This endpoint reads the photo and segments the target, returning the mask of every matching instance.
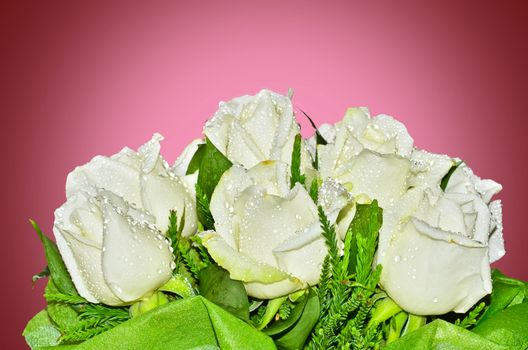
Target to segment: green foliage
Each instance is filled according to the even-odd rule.
[[[302,110],[301,111],[304,115],[309,121],[312,127],[314,128],[316,136],[316,153],[313,165],[315,169],[318,169],[318,154],[317,145],[325,145],[328,143],[327,142],[320,133],[317,128],[317,127],[311,118]]]
[[[301,154],[302,138],[300,134],[297,134],[294,141],[291,162],[291,170],[290,187],[293,188],[296,183],[304,184],[306,179],[304,175],[301,174]]]
[[[186,171],[186,175],[189,175],[194,173],[199,170],[201,164],[203,159],[206,152],[207,147],[205,143],[198,145],[198,147],[191,160]]]
[[[51,277],[53,280],[59,291],[65,294],[76,295],[78,294],[60,254],[56,244],[46,236],[44,235],[36,222],[32,220],[29,221],[37,233],[43,245],[48,266]]]
[[[22,334],[30,348],[33,349],[49,346],[53,346],[58,345],[61,334],[57,327],[52,322],[46,310],[43,310],[38,313],[29,321]]]
[[[276,348],[270,338],[201,296],[196,296],[171,302],[148,312],[126,322],[87,341],[71,347],[76,350],[96,350],[110,348],[114,350],[175,349],[239,349],[271,350]]]
[[[210,202],[209,204],[209,199],[202,189],[198,183],[197,183],[195,187],[196,193],[196,204],[197,216],[199,221],[203,226],[205,230],[210,230],[214,229],[214,220],[210,212],[209,208]]]
[[[201,270],[211,264],[212,260],[206,250],[203,246],[198,236],[194,236],[190,238],[183,237],[182,234],[185,223],[185,211],[183,214],[179,223],[178,223],[176,211],[171,210],[169,214],[169,226],[166,235],[171,241],[172,248],[173,248],[175,267],[173,273],[175,275],[180,275],[189,281],[194,286],[196,286],[196,280],[200,271]]]
[[[472,350],[476,349],[483,350],[504,350],[509,349],[492,341],[488,340],[461,327],[456,326],[441,319],[438,319],[387,345],[384,349],[389,350],[429,349],[464,350]]]
[[[320,316],[320,307],[318,297],[314,290],[311,288],[306,296],[306,302],[298,320],[290,327],[286,329],[275,337],[275,343],[279,349],[292,350],[301,349],[310,335]]]
[[[479,321],[483,321],[504,309],[527,301],[528,299],[528,283],[505,276],[498,270],[493,270],[492,275],[493,286],[488,307]]]
[[[508,347],[508,349],[528,349],[528,303],[524,302],[507,308],[498,312],[486,319],[480,322],[476,327],[472,329],[472,332],[498,344]]]
[[[96,304],[86,304],[81,307],[78,314],[78,317],[80,321],[76,326],[63,329],[63,334],[61,338],[61,342],[72,343],[84,341],[89,339],[111,329],[131,318],[126,308],[112,307]]]
[[[213,145],[210,140],[206,139],[205,150],[200,165],[197,183],[209,201],[215,188],[224,172],[232,166],[232,162]]]
[[[196,246],[191,239],[182,238],[179,242],[178,247],[177,254],[181,256],[183,263],[184,268],[181,268],[182,264],[180,262],[180,267],[179,272],[185,275],[185,271],[190,272],[190,279],[192,283],[195,283],[198,278],[198,275],[201,270],[208,266],[208,263],[203,261],[200,252],[203,248],[202,249]]]
[[[171,244],[173,251],[177,252],[178,250],[179,243],[182,237],[182,233],[184,228],[185,222],[185,209],[178,224],[177,213],[175,210],[170,210],[169,215],[169,226],[166,233],[166,237],[170,239]],[[180,257],[179,254],[175,254],[175,261],[176,265],[175,269],[178,269],[180,261],[179,262]]]
[[[199,171],[196,186],[196,193],[197,215],[199,221],[206,230],[214,229],[214,221],[209,209],[209,204],[214,190],[224,172],[232,166],[232,162],[213,145],[210,140],[206,139],[204,144],[199,146],[191,161],[187,170],[187,174],[193,173],[197,170]]]
[[[247,294],[244,286],[242,282],[231,279],[228,272],[215,264],[211,264],[199,272],[199,289],[200,295],[223,308],[227,311],[243,320],[249,321],[249,303]]]
[[[175,267],[173,271],[173,275],[179,275],[188,280],[191,284],[195,283],[192,272],[196,275],[203,266],[203,264],[195,258],[195,254],[189,252],[194,249],[191,244],[182,235],[185,223],[185,211],[184,211],[178,224],[177,215],[176,210],[171,210],[169,214],[169,226],[166,233],[166,237],[170,239],[172,248],[174,253],[174,257]]]
[[[319,202],[318,201],[318,197],[319,183],[318,179],[313,179],[311,184],[310,187],[309,192],[310,196],[314,202],[315,203]]]
[[[440,186],[443,191],[446,189],[450,178],[455,171],[463,162],[464,161],[458,161],[450,168],[447,174],[443,177],[441,181]]]
[[[264,329],[263,332],[268,335],[273,336],[280,334],[289,329],[298,321],[302,314],[306,305],[308,299],[304,294],[296,303],[291,302],[292,308],[289,313],[287,318],[280,318]],[[280,315],[280,307],[279,309],[279,317]]]
[[[279,319],[284,320],[288,319],[290,316],[292,311],[296,305],[288,298],[280,305],[278,312]]]
[[[263,320],[266,313],[267,308],[265,304],[263,303],[252,312],[250,318],[251,324],[255,325],[256,326],[263,323]]]
[[[335,229],[330,223],[323,210],[319,207],[319,213],[322,231],[328,250],[328,254],[323,263],[318,295],[321,308],[321,315],[311,335],[307,349],[356,348],[363,349],[377,346],[381,342],[382,334],[379,324],[369,322],[377,299],[374,295],[381,271],[380,265],[372,270],[373,262],[378,240],[378,233],[381,226],[382,209],[377,206],[377,200],[369,204],[358,204],[355,216],[347,232],[342,257],[337,245]]]
[[[44,297],[48,303],[61,303],[75,305],[80,304],[84,304],[88,303],[87,300],[78,295],[73,295],[65,294],[58,292],[52,293],[54,292],[45,292]]]
[[[486,304],[485,302],[482,302],[477,305],[471,310],[469,312],[462,320],[458,319],[455,321],[455,325],[465,328],[469,328],[473,326],[478,323],[479,318],[482,316],[483,310],[485,310]]]
[[[49,276],[50,274],[50,272],[48,266],[45,266],[42,271],[32,276],[32,281],[34,285],[38,280]]]
[[[39,317],[39,322],[38,332],[45,331],[49,334],[59,333],[55,344],[67,344],[81,342],[91,338],[108,330],[124,322],[130,318],[127,308],[119,307],[112,307],[99,304],[93,304],[78,295],[66,294],[60,291],[52,278],[50,278],[44,294],[49,306],[44,311],[47,319],[41,314]],[[26,327],[24,334],[28,343],[34,349],[32,337],[35,333],[34,323],[31,320]]]

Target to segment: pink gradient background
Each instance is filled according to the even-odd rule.
[[[338,121],[348,106],[368,105],[373,113],[390,113],[406,124],[418,147],[461,157],[480,175],[503,183],[504,222],[508,254],[496,265],[510,275],[528,280],[526,250],[528,246],[525,223],[527,205],[526,110],[528,70],[527,6],[511,2],[492,3],[448,1],[437,2],[343,1],[317,5],[292,1],[232,2],[205,1],[138,3],[129,2],[15,1],[0,5],[0,65],[3,166],[2,170],[2,280],[3,344],[11,348],[25,348],[21,332],[27,320],[44,306],[41,282],[32,290],[30,277],[45,265],[43,252],[26,219],[35,218],[46,232],[51,233],[54,209],[64,201],[64,182],[69,171],[98,154],[113,154],[126,145],[137,147],[157,130],[166,136],[161,152],[172,162],[190,140],[200,136],[203,122],[215,111],[218,101],[247,93],[254,93],[264,87],[286,92],[289,87],[295,88],[295,102],[319,123]],[[305,135],[311,129],[303,122]]]

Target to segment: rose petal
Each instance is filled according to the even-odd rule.
[[[490,203],[491,220],[492,232],[489,239],[489,253],[490,263],[497,261],[505,255],[505,251],[503,235],[502,212],[502,205],[500,200],[496,200]]]
[[[68,175],[66,185],[66,194],[67,198],[86,187],[91,186],[97,188],[102,188],[111,191],[124,198],[127,202],[136,204],[138,206],[142,207],[139,175],[138,171],[129,165],[111,158],[100,156],[96,156],[88,163],[82,166],[78,167]]]
[[[273,253],[273,249],[289,238],[318,220],[317,208],[304,188],[298,184],[293,188],[290,198],[282,198],[277,196],[256,192],[246,201],[239,225],[239,238],[238,243],[239,251],[253,258],[257,261],[277,267],[277,261]]]
[[[417,315],[431,315],[442,314],[452,311],[462,313],[467,311],[479,300],[491,291],[491,281],[487,247],[464,237],[436,229],[421,221],[414,219],[406,225],[393,241],[383,261],[381,283],[387,292],[404,310]]]
[[[204,144],[204,141],[201,139],[196,139],[189,143],[180,155],[176,160],[172,168],[173,173],[178,176],[185,176],[190,163],[193,157],[198,149],[199,145]]]
[[[131,223],[125,216],[117,212],[121,209],[113,206],[111,202],[103,199],[102,208],[105,222],[104,231],[102,261],[102,269],[104,278],[109,288],[124,302],[130,302],[140,299],[158,288],[170,278],[172,270],[171,265],[173,258],[168,241],[159,233],[144,225]]]
[[[278,262],[279,267],[283,270],[287,271],[300,280],[312,286],[318,283],[320,278],[322,262],[327,254],[327,249],[325,241],[321,234],[321,230],[319,220],[308,228],[299,232],[285,241],[274,249],[273,252]]]
[[[364,194],[373,199],[377,199],[381,207],[385,208],[392,205],[407,189],[407,181],[410,171],[410,163],[408,159],[393,155],[383,155],[367,150],[363,150],[350,165],[346,173],[336,178],[336,179],[345,184],[351,184],[352,188],[350,191],[354,196]]]
[[[101,272],[101,261],[102,227],[93,222],[102,222],[102,215],[97,207],[90,203],[86,194],[80,192],[72,195],[64,205],[55,211],[55,223],[53,229],[58,248],[77,290],[82,297],[93,303],[102,302],[109,305],[117,305],[123,303],[106,285]],[[83,210],[83,215],[72,219],[72,213],[77,210]]]
[[[253,282],[258,281],[264,283],[273,283],[292,278],[289,274],[275,267],[265,263],[259,262],[248,256],[239,252],[232,247],[219,235],[213,231],[207,231],[200,234],[203,244],[216,262],[221,266],[230,272],[231,278],[245,282]]]
[[[196,213],[195,200],[180,179],[176,177],[175,178],[149,173],[141,177],[142,197],[143,207],[149,212],[156,217],[156,225],[163,233],[167,230],[169,223],[169,211],[173,209],[177,211],[178,223],[185,210],[186,218],[184,229],[182,233],[183,236],[189,236],[195,232],[196,228]]]

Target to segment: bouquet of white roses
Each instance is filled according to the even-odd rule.
[[[358,349],[528,349],[528,284],[490,269],[490,264],[504,256],[501,202],[492,198],[502,189],[498,183],[477,177],[462,160],[417,149],[403,124],[387,115],[370,116],[366,108],[349,108],[343,120],[333,125],[322,124],[310,139],[302,139],[296,118],[310,118],[293,107],[290,97],[264,90],[253,96],[243,96],[220,104],[219,109],[204,126],[204,138],[191,142],[172,167],[160,156],[161,135],[157,134],[137,151],[127,148],[110,157],[98,156],[69,174],[66,183],[66,202],[55,211],[54,242],[32,221],[45,249],[48,265],[33,279],[48,278],[44,296],[48,305],[29,322],[23,333],[31,349]]]

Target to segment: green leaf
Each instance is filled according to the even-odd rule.
[[[249,303],[247,294],[244,286],[242,282],[230,279],[229,272],[214,264],[213,263],[199,272],[199,279],[200,283],[199,287],[200,295],[223,308],[227,311],[240,318],[249,321]]]
[[[401,312],[402,310],[389,296],[377,302],[373,311],[371,319],[369,322],[369,326],[372,325],[376,325],[381,323],[387,320],[397,314]]]
[[[165,349],[199,349],[203,350],[222,349],[241,349],[272,350],[276,348],[270,338],[224,310],[200,296],[182,299],[161,306],[115,327],[89,340],[77,345],[71,345],[67,347],[47,348],[51,350],[71,349],[78,350],[97,350],[101,349],[124,350]]]
[[[257,330],[261,330],[269,324],[275,316],[277,313],[281,305],[286,301],[287,297],[288,296],[285,296],[281,297],[269,300],[266,306],[265,312],[264,315],[260,318],[260,322],[257,326]]]
[[[286,349],[290,350],[298,349],[302,349],[303,346],[319,318],[320,308],[319,300],[317,294],[312,289],[307,296],[307,301],[300,318],[293,328],[292,328],[285,334],[275,341],[275,343],[279,349]]]
[[[42,271],[32,276],[32,279],[33,285],[40,279],[47,277],[51,274],[50,273],[48,266],[45,266]]]
[[[207,196],[200,187],[198,182],[195,187],[196,191],[197,216],[199,221],[203,226],[204,230],[210,230],[214,229],[214,220],[211,213],[209,208],[210,204],[209,200]]]
[[[302,314],[306,305],[308,298],[303,296],[295,306],[287,319],[275,322],[268,327],[263,330],[264,333],[271,336],[276,335],[285,331],[290,328],[298,321]]]
[[[202,160],[199,169],[197,184],[206,196],[209,201],[215,188],[224,172],[232,166],[232,162],[228,159],[206,138],[206,144]]]
[[[50,274],[58,290],[62,293],[76,295],[78,294],[60,254],[59,250],[54,242],[44,235],[36,222],[30,219],[30,222],[37,233],[43,245]]]
[[[472,308],[463,319],[457,319],[454,324],[464,328],[470,328],[476,324],[477,324],[481,317],[486,306],[486,302],[482,302]]]
[[[64,332],[71,328],[76,326],[79,322],[77,313],[73,307],[69,305],[58,303],[53,303],[48,305],[46,309],[50,318],[57,327],[63,332]]]
[[[373,263],[374,255],[377,248],[378,234],[382,224],[382,210],[375,199],[371,204],[357,204],[356,212],[349,228],[353,238],[357,243],[357,250],[352,248],[350,263],[350,273],[356,273],[356,281],[368,287],[372,280],[373,273],[371,274]],[[355,253],[356,259],[353,258]],[[376,287],[371,285],[371,288]]]
[[[159,291],[163,291],[173,293],[178,295],[183,298],[191,297],[195,295],[195,292],[190,282],[187,278],[179,274],[174,276],[161,287],[160,286]]]
[[[404,312],[401,312],[391,318],[388,328],[388,330],[386,338],[387,343],[393,342],[394,341],[400,337],[403,328],[408,318],[408,314]]]
[[[528,349],[528,303],[522,303],[508,308],[498,312],[485,320],[479,322],[479,323],[472,331],[493,342],[506,346],[510,349]]]
[[[57,327],[63,333],[79,324],[79,320],[77,311],[73,305],[78,308],[78,304],[87,302],[85,299],[77,295],[68,295],[60,293],[53,281],[51,277],[45,289],[45,297],[48,303],[48,305],[46,309],[50,318]],[[54,296],[51,299],[50,296]]]
[[[199,170],[200,167],[204,156],[206,151],[206,144],[199,144],[198,147],[191,160],[186,171],[186,175],[189,175],[194,173]]]
[[[216,337],[220,349],[257,349],[255,350],[261,349],[265,350],[270,349],[275,349],[275,346],[272,340],[264,334],[256,330],[249,325],[238,319],[232,316],[223,309],[213,303],[203,300],[205,306],[206,306]]]
[[[290,187],[293,188],[297,182],[298,183],[304,184],[305,178],[301,173],[301,146],[302,138],[300,134],[297,134],[294,141],[292,154],[291,165],[291,170]]]
[[[53,346],[59,344],[60,332],[53,324],[46,310],[42,310],[31,319],[26,326],[22,334],[24,336],[27,343],[30,347],[32,349],[49,346]]]
[[[489,306],[480,320],[481,322],[492,316],[498,312],[506,308],[523,302],[526,298],[527,289],[525,282],[504,276],[499,270],[493,270],[492,274],[493,288],[491,293]]]
[[[463,350],[472,350],[476,349],[483,350],[506,350],[507,348],[469,331],[463,328],[459,327],[440,319],[438,319],[430,323],[387,345],[383,350],[398,350],[421,349]]]
[[[310,196],[314,202],[315,203],[319,202],[318,201],[318,196],[319,184],[318,179],[313,179],[311,184],[309,192]]]
[[[327,142],[322,135],[321,135],[312,119],[302,110],[301,111],[309,121],[312,127],[314,128],[316,136],[316,149],[315,160],[313,161],[313,165],[316,170],[318,169],[318,154],[317,145],[325,145],[328,143]]]
[[[444,192],[448,184],[450,178],[454,172],[463,162],[464,161],[458,161],[450,168],[447,174],[443,177],[441,181],[440,186]]]
[[[206,139],[206,143],[202,147],[201,161],[200,161],[198,177],[196,185],[197,214],[199,222],[203,225],[206,230],[214,229],[214,221],[209,209],[209,205],[212,194],[215,188],[224,172],[232,166],[232,162],[228,159],[211,143],[209,139]]]

